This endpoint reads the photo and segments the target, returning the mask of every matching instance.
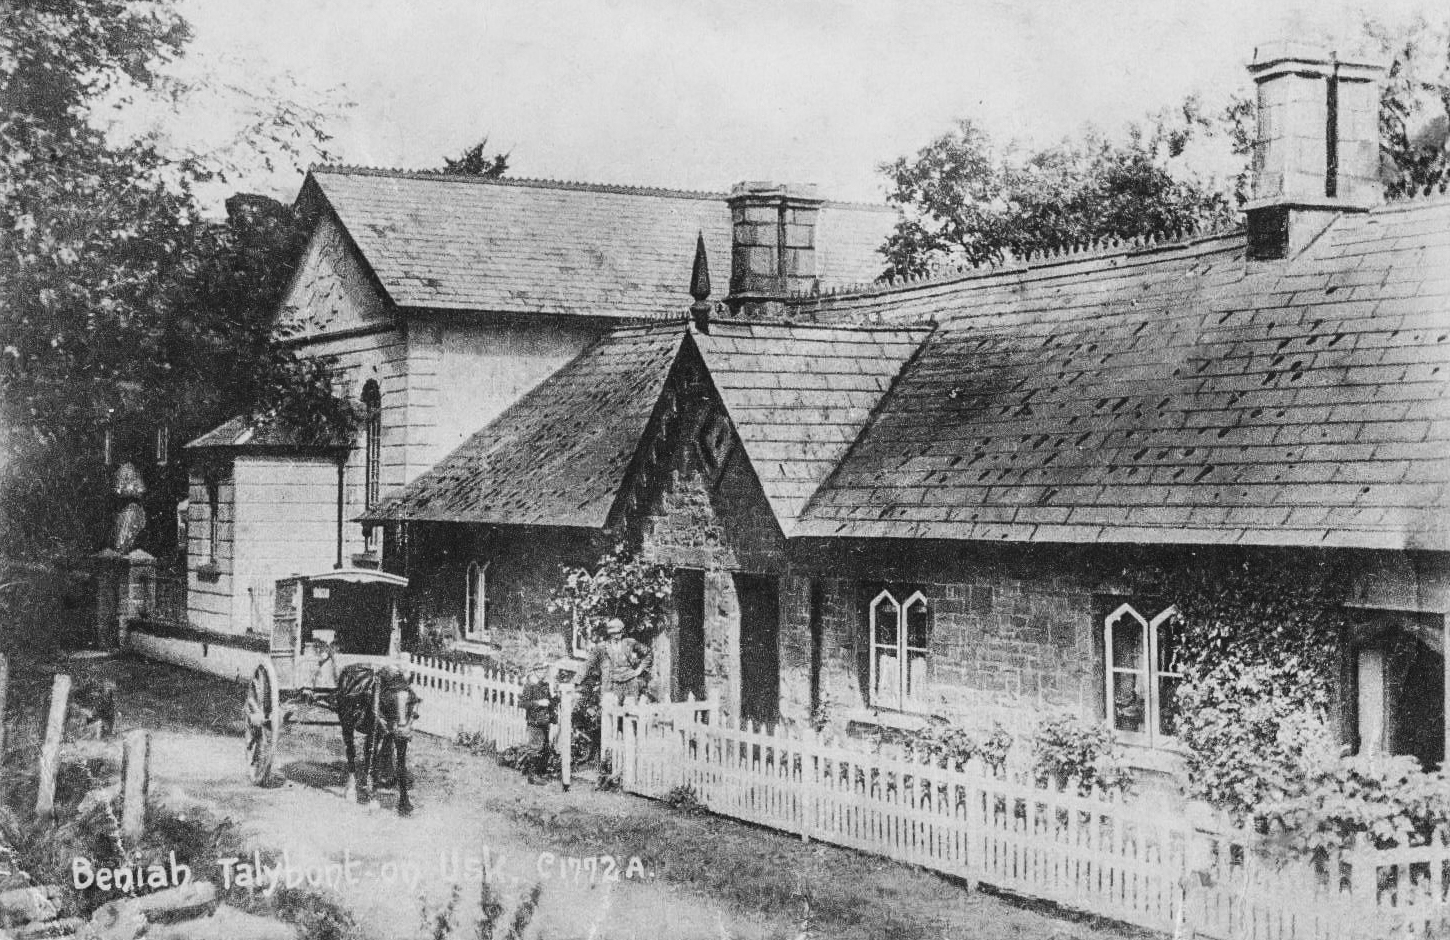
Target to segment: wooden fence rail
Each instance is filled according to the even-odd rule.
[[[517,704],[523,683],[516,677],[503,671],[431,657],[408,655],[403,666],[421,700],[417,721],[419,731],[453,740],[461,733],[491,744],[501,750],[513,745],[525,743],[528,738],[524,712]]]
[[[853,749],[806,730],[736,724],[711,702],[604,709],[602,739],[627,791],[657,798],[685,785],[711,811],[814,839],[864,851],[1148,928],[1227,940],[1332,940],[1379,936],[1445,936],[1450,925],[1450,837],[1441,832],[1427,845],[1386,851],[1355,850],[1315,860],[1275,861],[1260,835],[1206,815],[1199,822],[1151,803],[1081,793],[1073,780],[1064,788],[1040,786],[1026,773],[988,768],[978,762],[952,767]]]

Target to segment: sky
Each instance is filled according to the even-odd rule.
[[[885,194],[878,164],[916,151],[961,117],[973,117],[998,139],[1047,144],[1091,124],[1110,131],[1195,92],[1215,100],[1248,87],[1244,67],[1256,45],[1286,38],[1321,38],[1339,49],[1352,49],[1360,20],[1358,0],[956,0],[730,0],[513,0],[179,0],[195,34],[188,66],[266,97],[278,83],[296,82],[292,95],[327,112],[331,151],[342,163],[428,169],[488,134],[492,148],[510,153],[510,175],[719,191],[741,180],[812,182],[829,198],[877,201]],[[300,170],[246,171],[231,184],[290,200],[301,181]],[[226,122],[226,109],[211,104],[175,123],[173,133],[204,140]],[[1380,0],[1373,8],[1389,21],[1444,10],[1435,0]]]

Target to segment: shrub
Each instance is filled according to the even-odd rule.
[[[452,643],[459,635],[456,618],[432,618],[421,623],[410,652],[422,656],[437,656],[449,651]]]
[[[913,732],[908,736],[907,745],[913,755],[929,758],[933,764],[944,760],[951,769],[961,770],[975,757],[996,774],[1002,771],[1013,742],[1012,736],[999,723],[994,723],[993,730],[985,740],[980,740],[970,732],[945,722],[934,722],[926,728]]]
[[[1042,721],[1033,736],[1033,773],[1038,785],[1064,789],[1074,780],[1081,795],[1089,795],[1096,789],[1126,793],[1131,787],[1131,776],[1119,752],[1114,732],[1104,724],[1095,722],[1089,723],[1071,715],[1061,715]]]
[[[553,592],[547,608],[553,612],[566,614],[572,623],[582,624],[585,637],[593,641],[602,638],[607,621],[617,617],[624,622],[627,635],[646,641],[667,625],[669,616],[668,601],[672,591],[673,569],[643,560],[620,544],[600,558],[593,573],[581,568],[561,568],[563,584]]]
[[[696,816],[708,814],[709,810],[699,799],[698,793],[691,784],[682,784],[673,788],[664,796],[663,801],[666,805],[686,815]]]
[[[1290,679],[1277,674],[1286,667],[1277,665],[1227,663],[1206,672],[1181,690],[1178,701],[1184,715],[1193,717],[1180,723],[1180,736],[1188,751],[1190,795],[1220,806],[1239,818],[1254,815],[1261,804],[1298,796],[1306,791],[1311,768],[1339,755],[1317,696],[1305,696]]]
[[[1302,792],[1265,803],[1257,813],[1286,850],[1298,853],[1311,853],[1348,847],[1361,836],[1373,847],[1379,849],[1428,844],[1436,828],[1450,822],[1450,780],[1443,771],[1425,772],[1414,757],[1359,756],[1319,762],[1308,769]]]

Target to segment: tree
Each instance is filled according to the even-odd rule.
[[[501,178],[508,170],[509,153],[497,153],[491,156],[485,154],[490,139],[485,135],[479,142],[463,151],[456,159],[444,157],[444,166],[440,172],[450,175],[473,176],[489,179]]]
[[[1388,197],[1424,193],[1450,185],[1450,18],[1434,24],[1421,16],[1399,29],[1373,19],[1367,21],[1363,30],[1388,67],[1381,95],[1380,120],[1383,176]]]
[[[223,402],[240,410],[284,409],[331,422],[344,414],[331,404],[324,375],[256,338],[262,304],[275,284],[272,262],[250,253],[263,241],[248,243],[235,219],[221,225],[202,219],[194,194],[197,187],[217,180],[225,167],[203,155],[167,153],[155,132],[119,138],[104,131],[107,106],[120,107],[141,96],[178,102],[188,90],[166,75],[189,41],[188,25],[170,6],[107,0],[35,0],[4,6],[0,21],[0,338],[0,520],[9,552],[28,550],[54,556],[95,549],[106,523],[106,470],[100,458],[101,432],[133,417],[172,420],[182,429],[213,418]],[[320,139],[311,118],[283,101],[272,120],[261,120],[262,137],[295,154],[298,139]]]
[[[893,188],[888,200],[901,207],[905,215],[882,249],[889,262],[886,276],[916,275],[942,263],[981,263],[1101,238],[1126,239],[1233,222],[1248,196],[1253,103],[1243,95],[1232,95],[1222,106],[1209,107],[1194,98],[1130,127],[1125,142],[1113,142],[1096,131],[1036,151],[997,146],[983,130],[967,119],[911,157],[881,165]],[[1380,108],[1382,176],[1388,198],[1423,193],[1450,186],[1450,20],[1435,23],[1421,17],[1395,26],[1370,18],[1362,27],[1372,55],[1388,64]]]
[[[888,201],[903,208],[904,216],[882,250],[889,260],[888,276],[916,275],[944,262],[979,264],[1098,238],[1129,238],[1217,225],[1232,219],[1235,208],[1231,186],[1170,171],[1170,163],[1182,155],[1190,140],[1212,126],[1192,99],[1175,119],[1161,115],[1147,128],[1133,126],[1125,143],[1117,143],[1090,129],[1081,139],[1026,153],[1014,146],[1000,147],[974,122],[965,119],[910,158],[901,158],[880,168],[894,184]]]

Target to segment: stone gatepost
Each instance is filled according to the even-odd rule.
[[[107,548],[93,555],[96,588],[95,631],[96,644],[101,650],[117,649],[121,642],[117,631],[120,597],[119,578],[124,556],[113,549]]]
[[[126,649],[128,641],[128,624],[130,620],[146,616],[153,609],[155,601],[155,558],[144,550],[135,549],[124,554],[108,548],[93,556],[96,562],[96,637],[98,646],[105,650]]]

